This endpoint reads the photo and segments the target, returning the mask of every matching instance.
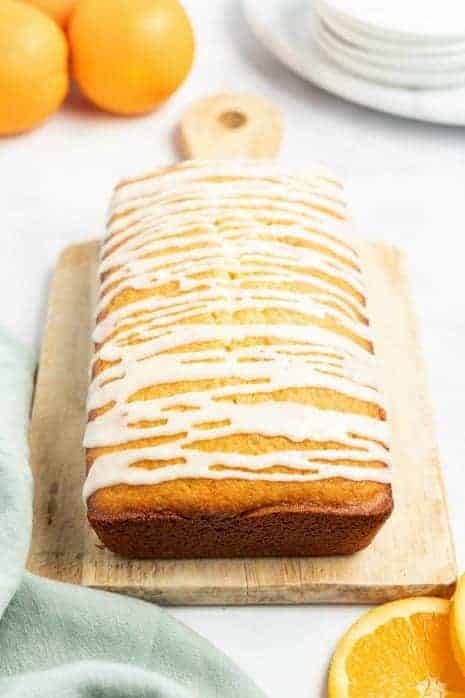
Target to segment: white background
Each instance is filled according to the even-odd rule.
[[[68,243],[102,235],[110,189],[120,177],[175,160],[173,132],[182,110],[194,98],[221,91],[251,91],[269,96],[283,111],[286,130],[281,159],[289,163],[324,162],[347,179],[354,214],[362,235],[401,244],[409,253],[413,291],[420,321],[435,408],[459,566],[465,567],[464,446],[465,268],[465,129],[424,125],[378,114],[349,104],[308,85],[281,66],[255,42],[244,22],[236,0],[185,0],[196,29],[198,46],[195,67],[186,84],[165,106],[145,118],[118,119],[96,111],[74,93],[61,112],[41,128],[28,135],[0,142],[0,321],[25,341],[39,346],[45,310],[47,287],[57,254]],[[311,698],[323,696],[327,662],[339,636],[360,613],[358,607],[197,608],[173,610],[174,614],[223,649],[249,673],[271,698]]]

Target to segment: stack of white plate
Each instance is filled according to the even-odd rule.
[[[452,87],[465,84],[465,0],[371,0],[315,0],[317,19],[315,27],[315,38],[319,47],[328,58],[353,74],[378,83],[403,87],[423,89]]]

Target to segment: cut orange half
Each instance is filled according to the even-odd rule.
[[[425,597],[407,599],[386,604],[369,611],[356,621],[340,641],[333,657],[329,673],[328,698],[465,698],[465,680],[455,660],[451,646],[449,622],[450,601],[438,598]]]
[[[451,603],[450,622],[451,642],[455,658],[462,672],[465,676],[465,575],[462,575],[457,584],[456,590]]]

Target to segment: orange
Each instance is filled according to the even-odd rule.
[[[462,575],[457,584],[456,590],[452,600],[451,609],[451,640],[455,658],[465,676],[465,575]]]
[[[185,12],[177,0],[79,0],[71,20],[69,30],[74,75],[81,89],[90,100],[103,109],[120,114],[139,114],[152,109],[171,94],[184,80],[192,65],[194,50],[194,40],[191,25]]]
[[[31,128],[42,121],[57,109],[65,97],[68,87],[68,55],[66,39],[61,29],[47,16],[36,8],[15,0],[0,0],[0,135],[15,134]]]
[[[342,638],[333,657],[329,673],[328,698],[465,698],[465,680],[454,658],[449,635],[449,622],[450,602],[443,599],[426,597],[405,599],[380,606],[363,615]]]
[[[34,5],[46,13],[62,27],[65,28],[69,20],[72,11],[76,3],[76,0],[24,0],[24,1]]]

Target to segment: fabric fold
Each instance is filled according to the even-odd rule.
[[[0,695],[5,698],[79,698],[240,698],[264,698],[264,693],[225,656],[206,641],[158,607],[147,602],[43,579],[24,571],[31,531],[32,511],[32,481],[28,463],[27,430],[34,369],[34,361],[28,350],[0,330]]]
[[[16,590],[22,575],[28,551],[32,524],[32,478],[28,463],[27,429],[34,374],[34,359],[28,349],[0,329],[0,618]]]

